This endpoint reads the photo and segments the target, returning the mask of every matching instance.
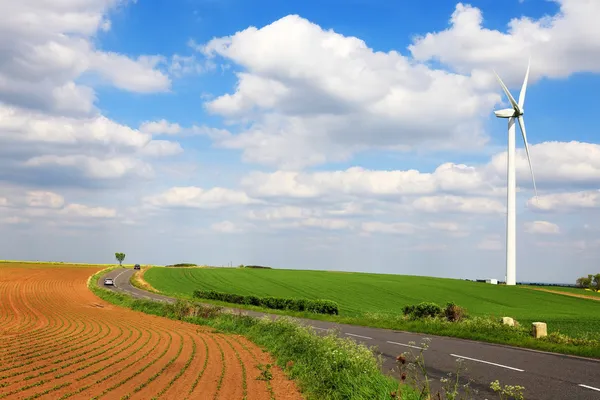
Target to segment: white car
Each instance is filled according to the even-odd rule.
[[[104,281],[104,285],[113,285],[114,287],[114,282],[112,278],[105,278]]]

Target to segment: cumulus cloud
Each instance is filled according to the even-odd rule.
[[[207,110],[234,121],[251,122],[250,127],[237,134],[217,140],[217,144],[223,147],[243,150],[246,161],[291,168],[347,159],[353,154],[364,149],[381,148],[406,150],[427,145],[440,149],[480,146],[487,141],[482,129],[481,120],[500,99],[500,94],[481,89],[476,81],[464,76],[429,68],[395,52],[375,52],[362,40],[324,29],[296,15],[289,15],[259,29],[251,27],[230,36],[213,39],[200,49],[210,57],[219,56],[242,67],[246,71],[236,73],[238,82],[234,93],[223,95],[206,103]]]
[[[160,194],[145,197],[143,200],[145,204],[156,207],[165,208],[204,208],[209,209],[230,206],[256,203],[257,201],[251,198],[244,192],[229,189],[217,187],[206,190],[199,187],[173,187]]]
[[[528,200],[527,207],[535,211],[549,212],[574,211],[596,208],[600,207],[600,191],[596,190],[590,191],[568,192],[556,193],[538,197],[537,199],[533,198]]]
[[[486,181],[483,173],[475,168],[460,164],[445,163],[441,165],[432,173],[423,173],[416,170],[394,170],[390,171],[380,170],[369,170],[359,167],[353,167],[343,171],[334,171],[311,173],[306,173],[287,171],[279,171],[272,173],[253,173],[244,178],[241,184],[253,194],[265,197],[273,197],[284,196],[302,198],[314,198],[333,194],[391,196],[428,194],[440,191],[455,192],[463,192],[471,190],[480,191],[493,189]]]
[[[58,194],[52,192],[44,191],[29,191],[26,196],[26,201],[29,207],[52,208],[62,208],[65,203],[64,197]]]
[[[409,48],[414,58],[422,61],[434,59],[452,67],[460,73],[472,73],[488,84],[495,84],[491,72],[492,68],[497,69],[507,83],[516,85],[521,83],[524,75],[528,57],[532,56],[532,67],[530,79],[534,82],[541,77],[561,78],[577,72],[600,72],[600,28],[594,19],[600,12],[600,3],[592,0],[552,0],[561,7],[555,15],[546,15],[538,19],[524,17],[510,19],[507,33],[483,27],[483,16],[480,9],[463,3],[458,3],[450,20],[450,27],[445,30],[420,36]]]
[[[75,83],[77,79],[86,73],[96,74],[112,85],[122,89],[137,92],[166,91],[170,86],[170,78],[155,68],[159,58],[144,56],[132,59],[120,54],[101,51],[94,47],[95,34],[100,31],[110,29],[110,24],[106,17],[109,11],[123,1],[117,0],[88,0],[84,2],[53,2],[41,0],[31,0],[24,2],[5,2],[0,20],[0,58],[5,60],[0,67],[0,101],[48,111],[75,114],[86,114],[92,112],[95,95],[91,88]]]
[[[163,140],[152,140],[145,146],[139,151],[143,155],[153,157],[164,157],[176,155],[182,153],[183,149],[178,142]]]
[[[366,222],[361,225],[363,232],[368,233],[374,233],[397,234],[411,234],[417,231],[418,227],[414,224],[401,222],[397,223],[387,223],[376,221],[371,222]]]
[[[525,232],[533,234],[556,234],[560,233],[559,226],[553,223],[546,221],[534,221],[525,223]]]
[[[164,134],[173,135],[179,133],[181,130],[181,126],[176,123],[171,123],[164,119],[156,121],[147,121],[142,123],[139,128],[140,131],[145,133],[152,134]]]
[[[70,171],[72,177],[77,177],[88,178],[96,180],[109,180],[118,179],[128,176],[147,178],[152,177],[153,171],[151,166],[137,159],[121,157],[107,158],[103,159],[81,155],[58,156],[52,155],[45,155],[31,158],[24,163],[25,167],[35,169],[39,172],[50,173],[54,171],[58,172],[66,170]]]

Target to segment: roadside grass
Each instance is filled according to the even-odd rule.
[[[500,286],[449,279],[356,273],[343,273],[312,271],[201,268],[171,269],[156,267],[145,271],[144,278],[155,288],[165,295],[216,305],[309,319],[422,333],[430,335],[447,336],[586,357],[600,358],[600,306],[596,301],[513,287]],[[274,310],[253,306],[215,301],[193,299],[192,291],[197,289],[216,290],[244,295],[273,296],[292,293],[298,297],[309,298],[325,298],[335,301],[340,305],[340,316],[334,316],[284,310]],[[423,301],[434,301],[442,306],[450,300],[467,309],[472,317],[460,323],[453,323],[438,319],[409,320],[403,317],[402,310],[403,305],[419,303]],[[548,338],[534,339],[530,334],[530,324],[537,321],[547,322],[549,331]],[[520,327],[508,327],[500,323],[501,316],[511,316],[520,323]]]
[[[205,317],[178,315],[176,306],[164,303],[138,299],[102,288],[97,285],[98,278],[115,267],[98,272],[88,280],[88,286],[93,293],[111,303],[145,313],[212,327],[218,332],[240,334],[267,350],[276,359],[277,363],[297,384],[307,399],[366,399],[390,399],[390,393],[398,390],[399,382],[381,372],[381,358],[374,355],[372,350],[347,338],[339,338],[332,333],[326,336],[319,336],[311,329],[294,322],[288,318],[281,318],[273,321],[268,318],[259,319],[230,313],[213,313]],[[410,387],[402,385],[402,400],[412,400],[418,398],[416,394]]]

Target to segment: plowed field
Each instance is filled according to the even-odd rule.
[[[144,314],[114,306],[100,299],[86,288],[86,279],[98,271],[97,267],[18,266],[0,264],[0,399],[123,399],[287,399],[302,399],[296,387],[276,366],[272,368],[273,378],[269,381],[256,379],[262,374],[259,365],[273,362],[270,356],[243,337],[214,333],[203,327]]]

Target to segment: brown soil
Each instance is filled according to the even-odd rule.
[[[49,398],[89,399],[96,397],[104,399],[119,399],[125,396],[134,399],[240,399],[246,394],[248,399],[271,399],[266,381],[255,380],[260,374],[258,363],[274,363],[270,356],[242,337],[214,333],[207,328],[154,316],[114,306],[97,297],[86,288],[87,278],[101,268],[92,266],[72,268],[52,265],[39,266],[11,264],[0,267],[0,399]],[[269,383],[276,399],[302,399],[295,384],[287,378],[281,369],[274,365],[272,369],[273,377]]]
[[[581,298],[589,299],[593,300],[600,301],[600,297],[586,295],[567,292],[548,289],[543,288],[539,288],[527,287],[528,289],[542,291],[557,294],[574,297]]]

